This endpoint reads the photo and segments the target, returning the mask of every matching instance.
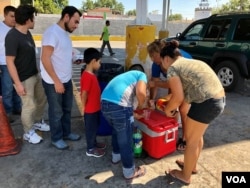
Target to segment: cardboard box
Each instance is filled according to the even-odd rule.
[[[148,153],[148,155],[154,158],[161,158],[175,151],[176,151],[176,144],[178,136],[178,122],[174,119],[166,116],[160,112],[152,109],[148,119],[142,118],[138,120],[135,120],[135,125],[139,127],[139,128],[142,132],[143,149]],[[137,113],[141,114],[144,112],[142,111],[136,111]]]

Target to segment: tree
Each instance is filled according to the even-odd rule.
[[[229,0],[231,1],[227,3],[222,5],[220,8],[213,9],[212,13],[214,14],[217,13],[234,12],[243,12],[250,11],[250,1],[248,0]]]
[[[124,8],[125,9],[123,4],[122,3],[118,3],[117,5],[116,3],[115,9],[120,11],[120,12],[123,16],[124,12]]]
[[[169,19],[169,21],[173,21],[182,20],[182,15],[180,14],[173,14],[169,15],[168,21]]]
[[[85,3],[83,0],[82,4],[82,8],[80,8],[84,11],[90,10],[95,8],[94,2],[91,0],[87,0]]]
[[[21,5],[28,4],[32,5],[32,0],[21,0],[20,3]]]
[[[21,0],[21,4],[30,4],[34,3],[35,8],[37,9],[38,13],[57,14],[61,13],[62,9],[67,5],[68,5],[68,0],[45,0],[41,1],[37,0]]]
[[[133,10],[129,10],[126,14],[129,16],[136,16],[136,10],[135,9]]]
[[[119,3],[115,0],[97,0],[95,1],[91,0],[87,0],[82,2],[82,7],[80,8],[84,11],[86,11],[94,9],[100,7],[108,7],[114,11],[114,12],[118,13],[123,14],[124,11],[124,7],[122,3]]]

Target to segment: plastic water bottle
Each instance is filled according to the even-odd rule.
[[[137,128],[135,128],[133,136],[134,144],[133,149],[135,158],[136,157],[140,157],[142,153],[142,135],[141,131]]]

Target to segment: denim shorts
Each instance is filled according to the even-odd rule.
[[[203,123],[208,124],[218,116],[224,111],[225,104],[225,97],[221,97],[223,98],[217,99],[212,98],[200,103],[191,103],[191,105],[190,109],[187,116],[194,120]]]

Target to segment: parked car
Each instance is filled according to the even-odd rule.
[[[216,14],[204,19],[197,20],[190,24],[182,33],[177,33],[176,37],[170,37],[165,40],[169,40],[175,39],[178,40],[180,44],[180,48],[190,53],[194,59],[202,60],[211,66],[218,76],[226,91],[232,91],[239,87],[243,86],[244,80],[250,78],[250,13],[230,13],[228,14]]]

